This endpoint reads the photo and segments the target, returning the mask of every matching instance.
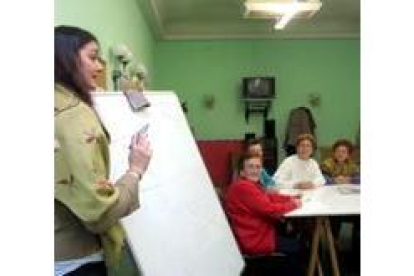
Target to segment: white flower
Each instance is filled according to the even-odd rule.
[[[143,80],[146,79],[148,73],[146,68],[144,64],[140,63],[135,63],[134,61],[129,67],[129,71],[131,76],[136,76],[139,80]]]
[[[132,60],[133,55],[129,49],[125,44],[119,44],[113,47],[112,48],[112,52],[116,58],[117,57],[120,61],[124,62],[128,62]]]

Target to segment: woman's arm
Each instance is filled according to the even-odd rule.
[[[315,160],[311,159],[312,163],[312,168],[314,176],[312,180],[312,184],[313,183],[315,187],[317,187],[325,185],[326,181],[317,162]]]
[[[127,173],[120,178],[114,187],[107,179],[109,169],[106,160],[109,156],[107,144],[100,127],[94,118],[87,113],[67,114],[57,119],[56,129],[59,147],[55,154],[55,174],[60,179],[56,179],[55,190],[55,198],[61,202],[73,212],[85,225],[91,231],[97,233],[104,232],[121,218],[129,214],[139,207],[138,192],[139,177]]]
[[[258,189],[252,185],[240,185],[237,193],[238,199],[253,212],[258,215],[263,217],[267,217],[273,219],[279,218],[284,214],[297,208],[299,203],[295,201],[291,200],[285,200],[285,198],[279,200],[275,200],[276,195],[272,195],[274,200],[271,200],[269,196]]]
[[[289,159],[285,159],[279,167],[273,176],[273,178],[280,188],[293,188],[294,184],[295,184],[292,179],[292,165]]]

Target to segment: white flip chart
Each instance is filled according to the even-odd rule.
[[[232,276],[239,275],[244,264],[235,240],[215,192],[210,178],[201,157],[177,97],[174,92],[149,91],[144,93],[152,105],[137,113],[132,112],[124,95],[119,92],[102,92],[94,94],[95,103],[99,114],[111,137],[111,180],[117,180],[127,169],[128,148],[132,135],[144,125],[149,122],[148,135],[153,151],[153,156],[148,168],[140,184],[140,199],[141,207],[131,215],[122,220],[134,258],[144,276],[180,275],[211,276]]]

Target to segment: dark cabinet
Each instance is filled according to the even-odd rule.
[[[278,165],[278,142],[276,137],[272,137],[274,138],[264,138],[263,141],[263,165],[266,170],[268,174],[272,175],[276,170]]]

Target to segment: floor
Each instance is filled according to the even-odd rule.
[[[338,245],[339,249],[337,253],[340,268],[341,276],[360,276],[360,260],[352,253],[351,249],[351,239],[352,227],[346,223],[344,223],[341,228],[340,236]],[[120,267],[110,270],[109,276],[140,276],[139,270],[136,267],[132,257],[129,251],[125,250]],[[324,276],[328,276],[332,275],[332,271],[330,266],[330,262],[329,255],[325,247],[322,243],[322,249],[320,253],[322,265],[324,269]],[[305,262],[304,266],[308,265]]]
[[[337,254],[340,270],[341,276],[360,276],[360,254],[357,253],[357,251],[352,252],[352,227],[353,227],[351,223],[344,222],[341,226],[340,235],[338,243]],[[325,268],[324,272],[324,276],[332,275],[332,271],[329,265],[330,262],[329,255],[326,249],[321,253],[322,257],[322,263]]]

